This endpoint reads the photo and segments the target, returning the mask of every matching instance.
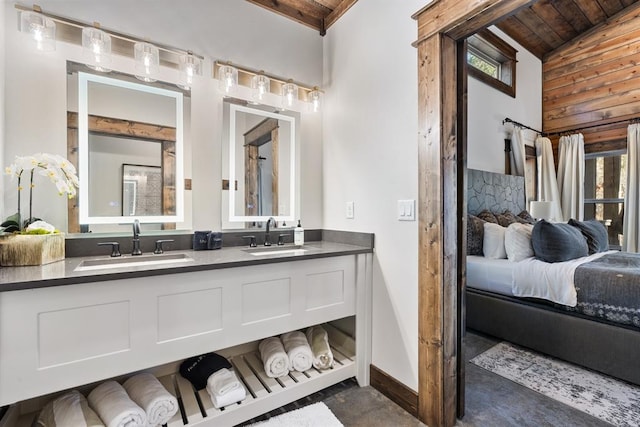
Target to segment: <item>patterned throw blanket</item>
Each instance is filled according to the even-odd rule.
[[[575,270],[574,281],[577,293],[577,306],[564,309],[607,320],[612,322],[640,327],[640,253],[615,252],[607,254],[595,260],[581,265]]]

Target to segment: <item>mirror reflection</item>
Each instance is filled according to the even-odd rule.
[[[247,222],[264,221],[272,216],[279,221],[293,221],[295,216],[295,194],[296,184],[295,161],[295,116],[272,112],[257,108],[227,102],[228,106],[228,142],[229,168],[229,184],[229,222]]]
[[[156,223],[158,229],[175,229],[175,223],[184,221],[183,185],[183,93],[177,90],[147,85],[109,76],[92,74],[76,70],[69,73],[69,86],[74,85],[77,89],[77,108],[73,108],[72,96],[68,97],[69,156],[77,162],[81,184],[77,204],[70,202],[68,232],[86,231],[92,224],[123,224],[133,222],[132,215],[144,223]]]

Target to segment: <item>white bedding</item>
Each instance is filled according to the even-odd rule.
[[[467,286],[474,288],[511,296],[539,298],[544,299],[564,305],[575,307],[577,303],[577,295],[574,282],[574,274],[577,267],[582,264],[596,259],[614,251],[607,251],[565,262],[547,263],[531,257],[518,262],[512,262],[506,259],[490,259],[479,256],[467,256]]]
[[[468,255],[467,258],[467,286],[474,288],[488,291],[510,296],[512,296],[512,272],[516,263],[512,262],[507,259],[491,259],[479,256]]]
[[[574,275],[576,268],[585,263],[599,258],[614,251],[606,251],[564,262],[548,263],[532,258],[528,258],[515,264],[513,272],[513,296],[540,298],[572,307],[577,306],[577,294],[574,281]]]

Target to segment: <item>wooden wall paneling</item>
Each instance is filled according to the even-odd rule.
[[[622,82],[640,77],[636,68],[638,63],[640,63],[640,54],[636,54],[630,56],[619,58],[616,61],[598,65],[577,73],[567,73],[555,79],[544,82],[543,101],[554,101],[560,99],[582,92],[586,92],[600,88],[605,86]]]
[[[310,15],[305,13],[299,8],[271,0],[247,0],[249,2],[279,14],[287,18],[292,19],[302,24],[315,29],[319,29],[322,25],[322,19],[319,17]]]
[[[548,55],[545,59],[545,66],[553,67],[561,64],[572,58],[564,58],[563,54],[568,53],[573,56],[577,53],[583,53],[588,54],[589,50],[584,50],[590,47],[594,47],[607,40],[627,33],[637,28],[634,22],[640,9],[640,4],[636,4],[625,9],[598,26],[588,30]]]
[[[258,146],[254,145],[245,145],[245,184],[244,207],[244,215],[249,216],[253,216],[258,215],[258,186],[257,182],[258,168]]]

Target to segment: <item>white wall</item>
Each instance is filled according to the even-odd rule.
[[[4,31],[0,31],[0,167],[5,165],[4,149],[5,143],[5,50],[6,52]],[[4,202],[0,206],[0,219],[3,221],[9,215],[13,213],[6,206]],[[5,22],[5,8],[0,5],[0,22]],[[5,184],[5,177],[0,182],[0,195],[4,194]],[[4,173],[4,166],[2,170]]]
[[[417,199],[418,191],[417,128],[417,50],[410,45],[416,39],[417,25],[410,16],[426,4],[425,0],[394,2],[386,0],[358,1],[328,32],[324,39],[325,65],[324,85],[327,90],[323,125],[324,189],[324,224],[327,229],[375,232],[373,303],[373,364],[413,389],[417,391],[417,326],[418,222],[398,222],[397,217],[397,199]],[[355,219],[345,219],[345,203],[355,201]]]
[[[513,128],[511,124],[502,125],[503,119],[508,117],[514,120],[540,130],[542,126],[542,64],[540,60],[494,26],[489,29],[517,50],[516,80],[516,98],[511,97],[472,77],[468,78],[468,168],[504,173],[504,139],[509,136]],[[536,133],[527,131],[528,145],[533,145]]]
[[[185,202],[193,201],[193,229],[219,229],[221,222],[221,182],[222,98],[217,89],[217,81],[212,79],[212,61],[216,59],[230,60],[240,65],[291,78],[311,86],[322,83],[322,38],[315,31],[244,1],[230,0],[192,0],[178,4],[170,0],[113,1],[87,0],[43,0],[38,3],[44,11],[89,23],[97,21],[105,28],[123,32],[205,55],[204,77],[197,79],[192,88],[191,151],[184,150],[188,160],[185,166],[185,178],[192,178],[193,191],[186,193]],[[83,62],[80,46],[58,42],[56,52],[38,53],[28,39],[17,30],[18,15],[12,3],[3,2],[4,28],[6,63],[3,69],[7,89],[3,98],[11,108],[6,110],[5,146],[3,152],[6,159],[41,151],[66,154],[66,60]],[[322,186],[319,177],[323,171],[319,154],[322,141],[320,129],[321,114],[304,114],[301,121],[301,162],[306,170],[301,175],[301,217],[308,228],[320,228],[322,224]],[[44,181],[34,203],[34,213],[64,230],[66,223],[66,202],[58,198]],[[114,55],[113,69],[133,74],[133,59]],[[16,200],[15,191],[4,190],[5,211],[15,211]],[[162,66],[160,80],[177,82],[177,71]]]

